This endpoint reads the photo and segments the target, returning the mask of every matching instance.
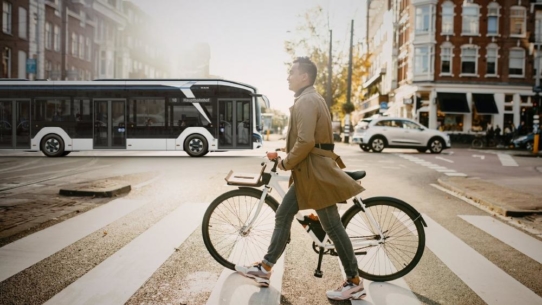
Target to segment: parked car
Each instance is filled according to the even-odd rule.
[[[529,133],[531,134],[519,136],[512,139],[510,143],[512,144],[514,148],[526,149],[530,151],[534,150],[533,149],[534,141],[534,133]]]
[[[420,152],[424,152],[428,150],[432,153],[441,153],[443,149],[451,148],[451,143],[450,138],[447,134],[437,130],[429,129],[412,120],[404,118],[383,117],[371,120],[364,132],[362,133],[360,147],[364,149],[362,145],[366,145],[374,152],[380,153],[385,148],[411,148],[416,149]]]
[[[362,144],[362,136],[365,132],[369,126],[370,122],[374,119],[370,118],[365,118],[361,120],[360,120],[356,126],[354,127],[354,131],[350,142],[354,144],[359,144],[359,145],[362,150],[367,152],[370,151],[370,147],[366,144]]]

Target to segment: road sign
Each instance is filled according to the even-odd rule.
[[[36,74],[37,67],[37,63],[36,59],[29,58],[26,62],[26,72],[30,74]]]

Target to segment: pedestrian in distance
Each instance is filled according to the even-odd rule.
[[[336,202],[342,202],[361,192],[363,188],[343,171],[344,165],[338,156],[333,153],[333,135],[330,115],[326,102],[313,86],[317,75],[317,67],[309,58],[301,57],[294,61],[288,76],[289,89],[295,93],[294,103],[290,110],[289,132],[286,139],[285,158],[281,159],[276,152],[267,153],[269,160],[278,160],[278,169],[292,172],[289,189],[276,212],[274,229],[268,250],[262,261],[248,266],[235,266],[236,271],[245,276],[253,279],[264,287],[268,287],[272,273],[272,268],[284,251],[288,241],[294,216],[299,210],[314,209],[323,228],[337,248],[338,255],[347,278],[337,289],[326,292],[327,298],[337,300],[360,299],[366,296],[362,281],[359,276],[357,262],[351,242],[340,219]]]

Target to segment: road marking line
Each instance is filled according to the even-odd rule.
[[[446,168],[442,169],[436,169],[436,171],[443,173],[456,173],[456,171],[451,169],[447,169]]]
[[[461,240],[432,219],[427,214],[422,214],[428,226],[426,230],[426,246],[453,272],[479,296],[488,304],[541,304],[542,298],[516,280],[473,249]]]
[[[428,168],[435,170],[448,170],[448,168],[442,166],[438,166],[439,165],[435,166],[431,166]]]
[[[542,264],[542,242],[536,239],[489,216],[481,216],[459,215],[459,217],[505,243],[536,261]]]
[[[454,163],[454,161],[452,160],[447,159],[440,157],[434,157],[437,159],[442,160],[449,163]]]
[[[203,204],[183,204],[121,249],[49,300],[44,304],[103,304],[125,304],[130,298],[175,251],[175,248],[184,242],[200,224],[207,205]]]
[[[449,172],[450,173],[444,173],[448,176],[459,177],[465,177],[469,176],[463,173]]]
[[[518,166],[517,162],[513,159],[513,157],[507,154],[498,154],[498,157],[503,167],[504,166]]]
[[[146,202],[137,200],[117,199],[80,215],[33,234],[0,248],[0,282],[12,276],[33,265],[105,226],[113,222],[144,205]]]
[[[485,156],[483,155],[472,155],[472,157],[476,157],[474,158],[478,157],[482,160],[486,159],[485,158]]]

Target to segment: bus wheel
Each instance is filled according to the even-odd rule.
[[[59,136],[54,134],[50,134],[45,136],[41,143],[41,149],[44,154],[48,157],[57,157],[64,156],[64,144],[62,138]]]
[[[206,140],[204,136],[198,135],[191,135],[186,139],[185,144],[185,151],[192,157],[201,157],[207,154],[208,150],[208,145]]]

